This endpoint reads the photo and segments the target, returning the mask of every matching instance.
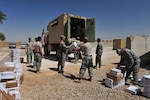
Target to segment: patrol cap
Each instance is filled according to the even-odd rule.
[[[101,41],[101,38],[97,38],[97,41]]]
[[[41,36],[36,37],[39,39],[37,40],[41,40]]]
[[[119,56],[121,53],[121,49],[116,49],[116,52]]]
[[[60,35],[60,38],[67,38],[63,35]]]

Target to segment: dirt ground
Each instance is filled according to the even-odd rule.
[[[99,69],[94,69],[93,72],[94,73],[92,82],[86,80],[88,78],[88,72],[87,70],[84,76],[85,80],[83,80],[82,83],[76,83],[75,81],[78,76],[80,67],[82,62],[80,59],[79,63],[75,64],[74,65],[73,60],[65,62],[65,66],[64,71],[64,75],[60,74],[58,74],[56,70],[57,66],[57,62],[58,62],[55,56],[54,56],[52,52],[51,55],[46,57],[42,59],[41,73],[36,74],[34,73],[35,69],[36,68],[31,68],[30,64],[26,64],[26,56],[22,54],[24,58],[24,63],[22,63],[24,78],[24,80],[20,87],[20,91],[22,100],[111,100],[141,100],[145,100],[149,99],[147,98],[142,95],[133,95],[125,91],[125,90],[128,86],[125,85],[114,89],[109,88],[104,85],[103,84],[102,80],[106,78],[106,73],[110,71],[110,69],[116,67],[116,63],[118,63],[120,59],[120,57],[116,54],[115,50],[112,50],[112,47],[105,47],[104,45],[104,50],[102,58],[102,67]],[[140,68],[139,77],[140,78],[144,75],[150,73],[150,71],[144,68]],[[93,49],[93,63],[95,66],[95,52],[96,44],[93,44],[92,51]],[[71,53],[70,57],[74,57]],[[139,88],[143,89],[142,87]]]

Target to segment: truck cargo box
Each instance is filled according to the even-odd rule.
[[[74,14],[67,14],[65,13],[63,14],[51,21],[49,23],[47,27],[48,32],[46,36],[47,36],[45,40],[48,40],[46,41],[45,42],[46,46],[48,50],[44,50],[47,51],[51,51],[55,50],[54,51],[58,49],[58,45],[60,41],[60,35],[65,35],[66,39],[66,43],[69,43],[70,39],[74,37],[75,38],[80,37],[80,41],[84,41],[83,40],[86,35],[88,37],[90,42],[94,42],[95,40],[95,18],[90,18],[82,16],[72,15]]]

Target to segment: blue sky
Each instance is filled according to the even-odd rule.
[[[32,37],[33,38],[37,36],[41,35],[43,29],[47,30],[46,29],[49,22],[63,13],[68,13],[97,19],[96,20],[96,38],[99,37],[103,39],[111,39],[126,38],[127,36],[134,35],[150,35],[150,0],[0,0],[0,10],[6,14],[8,19],[3,21],[3,24],[0,24],[0,32],[4,33],[7,41],[27,41],[28,37]]]

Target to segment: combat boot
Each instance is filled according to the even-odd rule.
[[[60,66],[58,66],[57,69],[58,73],[60,69]]]
[[[60,70],[57,72],[63,74],[64,73],[63,68],[65,67],[61,66],[61,70]]]
[[[92,76],[87,80],[92,81]]]

